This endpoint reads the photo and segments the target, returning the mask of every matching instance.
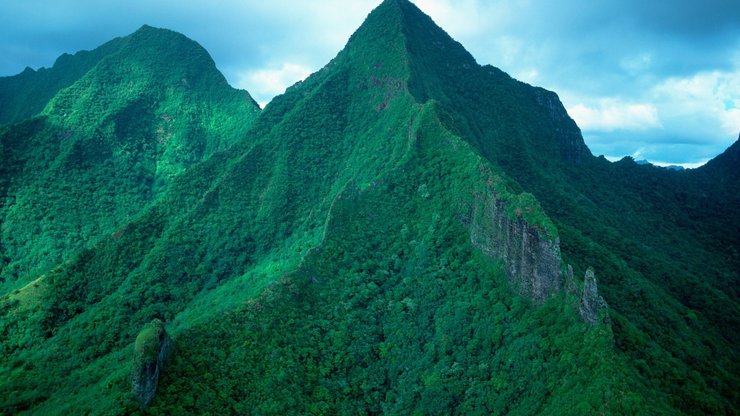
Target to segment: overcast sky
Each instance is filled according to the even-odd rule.
[[[740,5],[737,0],[683,0],[661,1],[629,0],[414,0],[417,5],[467,48],[481,64],[492,64],[523,81],[558,92],[570,115],[577,121],[593,154],[616,158],[627,155],[661,163],[697,164],[720,153],[737,139],[740,128]],[[144,24],[176,30],[203,44],[232,85],[247,90],[263,105],[288,86],[317,70],[333,58],[379,0],[0,0],[0,76],[17,74],[27,66],[35,68],[51,66],[58,55],[93,48],[114,37],[127,35]]]

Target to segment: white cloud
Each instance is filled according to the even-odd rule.
[[[237,83],[238,88],[246,89],[257,101],[263,108],[270,99],[276,95],[281,94],[291,85],[308,77],[312,71],[309,67],[297,64],[285,63],[278,67],[268,68],[251,71],[242,72],[239,76]]]
[[[644,103],[627,103],[615,98],[599,99],[595,104],[587,105],[580,103],[568,108],[568,113],[584,131],[598,131],[611,132],[617,130],[644,130],[662,128],[657,109],[653,105]]]
[[[531,68],[519,72],[516,74],[516,78],[522,81],[532,84],[537,82],[540,78],[540,73],[536,68]]]
[[[495,48],[498,52],[498,59],[501,61],[495,64],[497,65],[501,65],[506,67],[518,69],[522,62],[522,56],[526,55],[527,44],[520,38],[512,36],[503,35],[496,38],[493,43]]]
[[[489,31],[491,26],[496,23],[489,18],[492,17],[483,12],[485,3],[478,0],[457,0],[453,1],[445,0],[414,0],[416,6],[427,14],[440,26],[457,38],[467,38],[478,35],[485,31]]]
[[[684,128],[693,128],[698,133],[704,128],[706,136],[736,136],[740,130],[740,67],[732,71],[715,71],[701,72],[688,77],[676,78],[670,78],[656,85],[649,93],[653,100],[660,103],[662,111],[670,115],[671,120],[678,126]]]
[[[639,75],[650,68],[653,62],[653,55],[648,52],[644,52],[636,55],[626,57],[622,59],[620,63],[620,67],[630,74],[633,75]]]
[[[740,130],[740,64],[734,70],[724,71],[716,70],[699,72],[686,76],[655,80],[640,92],[607,98],[596,98],[571,92],[561,94],[569,113],[582,129],[587,143],[596,154],[604,154],[617,156],[630,155],[637,159],[646,158],[660,165],[669,164],[681,164],[688,168],[703,164],[706,159],[720,153],[736,139]]]

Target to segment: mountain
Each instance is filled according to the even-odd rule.
[[[145,26],[130,36],[114,40],[92,51],[60,58],[52,69],[0,79],[0,86],[19,85],[30,92],[13,94],[2,108],[27,108],[29,118],[0,130],[0,149],[4,162],[0,170],[0,217],[3,227],[1,235],[0,282],[9,288],[19,288],[82,248],[130,221],[142,209],[161,195],[173,178],[191,166],[240,139],[260,110],[246,92],[231,89],[205,50],[193,41],[173,32]]]
[[[58,58],[52,68],[41,68],[37,71],[28,67],[21,73],[15,76],[7,77],[0,77],[0,101],[3,105],[0,109],[0,125],[10,124],[30,118],[41,112],[49,101],[62,89],[68,87],[80,78],[104,57],[120,48],[123,39],[115,39],[97,48],[93,51],[81,51],[74,55],[64,54]]]
[[[713,172],[713,176],[718,178],[727,177],[731,179],[737,178],[738,174],[737,166],[740,164],[740,136],[738,139],[724,152],[707,163],[703,168],[703,170]]]
[[[683,166],[679,165],[669,165],[665,166],[660,166],[666,169],[680,171],[685,169]],[[639,165],[648,165],[655,166],[657,165],[653,165],[650,161],[643,159],[641,160],[636,160],[635,163]]]
[[[327,66],[274,99],[255,119],[237,113],[224,119],[245,130],[167,179],[155,197],[109,233],[69,254],[29,284],[2,297],[0,407],[5,413],[176,414],[184,413],[273,414],[732,414],[737,412],[738,242],[737,180],[732,148],[703,168],[681,172],[593,157],[556,94],[515,80],[494,67],[478,65],[469,53],[407,0],[386,0],[372,12],[343,49]],[[92,123],[106,118],[87,110],[76,117]],[[6,128],[5,135],[21,134],[23,124]],[[170,66],[151,72],[167,79]],[[95,161],[95,154],[84,153],[79,162]],[[168,37],[171,32],[155,32],[151,38]]]

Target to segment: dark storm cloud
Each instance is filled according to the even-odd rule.
[[[516,0],[417,0],[413,1],[469,50],[480,63],[496,66],[523,80],[558,92],[569,111],[582,128],[586,141],[596,154],[618,157],[647,149],[653,159],[674,163],[689,162],[717,154],[734,141],[740,128],[740,8],[735,0],[676,0],[672,1],[614,0],[593,1],[579,0],[548,1]],[[176,30],[203,44],[232,85],[247,89],[262,103],[331,60],[379,0],[335,0],[313,1],[269,0],[160,1],[130,0],[2,0],[0,10],[0,75],[12,75],[28,67],[50,66],[58,55],[95,47],[116,36],[125,36],[144,24]]]

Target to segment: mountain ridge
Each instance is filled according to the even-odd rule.
[[[556,95],[514,80],[500,70],[455,57],[465,51],[407,0],[385,0],[329,64],[269,103],[239,138],[175,176],[157,199],[108,235],[53,268],[42,279],[2,298],[2,376],[0,408],[7,412],[120,414],[140,412],[130,393],[131,360],[137,335],[156,318],[165,323],[174,343],[171,360],[163,367],[151,413],[344,414],[362,410],[368,413],[653,414],[732,413],[738,403],[732,329],[738,327],[731,258],[715,255],[714,228],[694,229],[710,221],[729,230],[738,211],[716,199],[701,199],[704,186],[723,173],[667,172],[594,158]],[[178,72],[169,75],[182,88]]]
[[[0,208],[4,224],[2,235],[3,259],[0,280],[22,286],[49,267],[101,235],[101,231],[119,227],[160,194],[168,186],[172,178],[199,161],[239,140],[260,109],[246,92],[233,90],[217,70],[210,56],[196,43],[174,32],[144,26],[129,37],[119,38],[83,55],[95,58],[91,66],[86,61],[79,64],[82,73],[69,87],[50,89],[54,95],[38,115],[17,125],[6,127],[0,141],[4,158],[0,188],[3,198]],[[164,79],[160,73],[165,68],[170,77]],[[27,278],[15,281],[19,273],[25,274]],[[55,73],[64,69],[59,67],[48,71]],[[67,178],[67,181],[54,181],[55,177]]]
[[[80,51],[73,55],[65,54],[59,56],[50,68],[41,68],[34,70],[28,67],[16,76],[0,77],[0,98],[4,104],[0,109],[0,125],[10,124],[32,116],[42,111],[46,104],[59,90],[70,85],[80,77],[111,50],[117,49],[121,38],[117,38],[96,49],[98,53],[91,51]]]

